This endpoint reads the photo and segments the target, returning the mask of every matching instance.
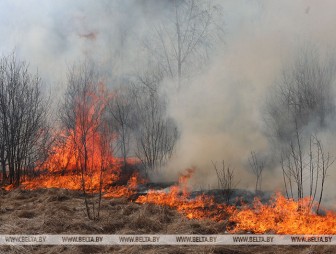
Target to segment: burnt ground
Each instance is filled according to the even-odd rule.
[[[157,233],[164,234],[224,234],[226,223],[217,223],[209,221],[201,221],[189,220],[175,211],[171,209],[154,205],[139,205],[124,199],[102,199],[101,219],[97,221],[91,221],[87,219],[83,200],[79,192],[57,189],[44,189],[29,191],[19,190],[0,193],[0,234],[102,234],[153,234]],[[279,253],[283,254],[292,253],[310,254],[325,253],[336,253],[336,247],[319,246],[201,246],[0,246],[0,253],[128,253],[225,253],[229,254],[266,253]]]

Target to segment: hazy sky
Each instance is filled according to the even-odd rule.
[[[0,4],[0,53],[5,54],[15,50],[20,57],[30,62],[32,67],[40,69],[40,74],[50,82],[56,82],[63,74],[64,67],[69,64],[84,56],[89,56],[104,64],[127,72],[129,67],[129,59],[134,57],[141,48],[139,43],[154,24],[167,9],[171,1],[139,0],[115,0],[109,1],[103,0],[99,1],[81,0],[60,0],[56,1],[50,0],[41,1],[35,0],[2,0]],[[220,1],[223,6],[225,17],[225,28],[227,35],[231,36],[239,30],[241,26],[258,18],[261,7],[259,3],[252,1]],[[118,66],[112,58],[116,58],[116,54],[119,58],[122,54],[124,59],[123,67]]]
[[[109,72],[128,72],[134,67],[135,59],[141,50],[139,41],[143,39],[147,33],[168,8],[170,0],[114,0],[110,1],[102,0],[98,1],[86,0],[46,0],[42,1],[34,0],[1,0],[0,5],[0,51],[3,55],[15,50],[20,57],[30,62],[32,67],[40,69],[40,74],[49,82],[57,82],[62,79],[66,65],[71,63],[84,56],[90,56],[107,68]],[[335,40],[334,26],[336,19],[333,11],[336,5],[334,1],[290,1],[224,0],[217,0],[223,11],[224,28],[226,33],[224,50],[229,51],[229,54],[246,50],[250,53],[269,50],[270,46],[261,48],[255,48],[268,42],[275,51],[291,49],[308,40],[333,48]],[[123,58],[123,64],[116,63],[118,58]]]

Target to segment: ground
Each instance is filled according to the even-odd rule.
[[[226,223],[217,223],[205,220],[201,221],[190,220],[170,208],[153,205],[142,205],[136,204],[124,198],[120,199],[102,199],[101,219],[97,221],[91,221],[87,219],[83,200],[81,193],[62,189],[42,189],[30,191],[18,189],[10,192],[2,191],[0,195],[0,234],[128,234],[153,234],[157,233],[164,234],[224,234]],[[292,253],[310,254],[325,253],[336,253],[336,247],[318,246],[221,246],[217,247],[211,246],[0,246],[0,253],[119,253],[225,253],[229,254],[234,253],[240,254],[255,253],[279,253],[283,254]]]

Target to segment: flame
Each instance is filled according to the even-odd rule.
[[[187,173],[182,175],[179,179],[179,184],[171,187],[168,192],[150,190],[147,195],[141,196],[135,201],[138,203],[150,203],[170,207],[175,209],[190,219],[209,219],[217,222],[226,220],[230,223],[227,229],[230,233],[235,233],[250,232],[260,234],[265,233],[288,234],[336,234],[336,212],[326,211],[326,215],[322,216],[313,212],[314,206],[309,208],[309,204],[311,201],[309,197],[296,201],[288,199],[278,193],[274,196],[268,204],[263,204],[257,197],[253,202],[252,206],[244,205],[240,208],[232,205],[217,204],[212,196],[200,195],[192,199],[186,187],[187,183],[193,172],[192,170],[188,170]]]
[[[179,177],[179,183],[170,187],[168,192],[151,190],[145,195],[140,196],[134,201],[139,204],[148,203],[169,207],[175,209],[189,219],[196,219],[200,220],[209,219],[216,222],[227,221],[228,223],[227,231],[231,233],[242,233],[246,232],[260,234],[266,233],[279,234],[336,234],[336,213],[331,211],[325,211],[325,215],[318,215],[313,211],[316,204],[312,207],[307,206],[311,201],[309,197],[297,201],[289,199],[278,193],[273,197],[269,203],[264,204],[256,197],[252,205],[245,204],[241,207],[216,203],[213,197],[202,194],[193,198],[188,189],[188,182],[195,170],[186,170],[188,171]],[[70,171],[70,174],[62,175],[49,173],[27,181],[22,184],[22,188],[26,189],[47,188],[65,188],[73,190],[81,190],[81,183],[80,175],[75,173],[77,171]],[[134,173],[130,178],[125,186],[111,186],[111,184],[119,180],[121,171],[114,169],[104,181],[103,190],[103,198],[112,198],[129,197],[137,193],[137,186],[145,181],[140,178],[138,173]],[[99,188],[98,174],[93,176],[90,190],[94,192],[98,192]],[[7,186],[9,191],[12,186]]]
[[[326,211],[326,215],[322,216],[315,213],[313,211],[308,205],[310,201],[309,196],[298,201],[286,198],[279,193],[277,193],[269,204],[262,204],[258,198],[254,200],[252,207],[245,206],[241,209],[237,209],[231,214],[230,219],[235,225],[231,231],[232,233],[241,232],[265,233],[288,234],[336,234],[336,212]]]
[[[55,174],[47,174],[32,178],[27,180],[23,182],[21,188],[23,189],[27,189],[50,188],[60,188],[72,190],[82,190],[82,178],[81,174],[77,172],[70,172],[65,175]],[[100,183],[100,172],[95,172],[89,176],[85,175],[85,180],[87,184],[86,190],[92,192],[98,192]],[[118,174],[119,171],[113,170],[107,174],[103,181],[103,187],[118,180],[119,177]]]
[[[244,205],[242,207],[220,204],[215,201],[214,197],[202,194],[195,197],[191,195],[187,184],[194,173],[194,169],[189,169],[179,177],[178,184],[170,187],[168,191],[161,191],[149,190],[147,194],[139,196],[134,202],[142,204],[149,203],[173,208],[188,218],[201,220],[208,219],[218,222],[224,221],[229,222],[227,230],[232,233],[250,232],[259,234],[264,233],[289,234],[336,234],[336,213],[326,210],[326,215],[322,216],[313,212],[314,206],[310,208],[311,201],[308,197],[297,201],[287,199],[278,193],[268,204],[263,204],[259,199],[255,199],[252,206]],[[47,160],[35,169],[37,176],[27,179],[22,183],[21,188],[26,189],[49,188],[63,188],[71,190],[82,190],[82,176],[80,168],[83,163],[83,156],[80,152],[80,146],[84,130],[86,134],[86,145],[87,153],[86,162],[88,166],[84,176],[86,191],[95,194],[101,190],[104,198],[111,198],[130,197],[137,194],[138,185],[144,183],[137,172],[131,175],[126,185],[119,186],[115,184],[121,179],[123,161],[114,157],[110,146],[105,144],[114,139],[113,133],[103,134],[97,131],[98,126],[94,114],[101,115],[104,105],[103,97],[104,89],[100,89],[98,94],[91,94],[92,105],[87,108],[87,113],[84,119],[76,119],[75,129],[63,130],[59,133],[62,142],[56,143],[52,148]],[[135,165],[139,161],[130,157],[126,163]],[[90,128],[83,130],[83,124],[90,122]],[[14,186],[10,185],[3,188],[10,191]],[[83,106],[80,101],[78,105]]]
[[[105,197],[115,197],[130,196],[134,193],[137,186],[141,181],[138,174],[134,173],[130,178],[127,186],[116,186],[112,187],[112,184],[117,182],[120,178],[123,161],[114,157],[112,152],[111,143],[115,137],[114,133],[101,123],[100,119],[107,101],[112,95],[107,92],[104,84],[99,82],[97,91],[93,89],[88,92],[88,98],[85,103],[79,98],[75,98],[75,125],[73,129],[62,130],[55,134],[57,141],[50,150],[48,158],[42,163],[34,169],[35,177],[31,177],[22,182],[21,188],[26,189],[49,188],[62,188],[72,190],[82,190],[83,179],[84,179],[86,192],[93,193],[98,193],[101,189]],[[130,165],[138,163],[138,160],[134,158],[129,158],[126,163]],[[11,190],[14,186],[6,186],[5,190]],[[98,132],[99,128],[105,128],[105,132]],[[85,148],[86,156],[82,155]],[[84,162],[87,166],[83,168]],[[83,140],[86,142],[84,147]]]
[[[200,195],[191,200],[190,195],[187,186],[188,181],[194,172],[194,169],[188,169],[186,173],[181,175],[179,178],[179,184],[172,186],[168,192],[150,190],[147,195],[139,196],[135,202],[140,203],[150,203],[170,207],[175,209],[190,219],[202,219],[209,218],[213,220],[219,221],[223,220],[226,216],[226,210],[224,205],[218,204],[215,202],[213,197],[204,195]]]
[[[63,172],[77,170],[77,154],[75,151],[75,145],[73,141],[70,137],[64,130],[55,135],[57,135],[61,141],[57,143],[52,147],[48,157],[46,161],[41,165],[40,170],[43,168],[47,168],[49,172]]]
[[[140,179],[139,174],[136,172],[132,174],[132,175],[128,181],[126,186],[119,186],[111,187],[105,190],[105,194],[102,196],[105,198],[114,198],[129,197],[135,194],[136,194],[136,190],[139,184],[143,184],[145,181],[144,179]]]

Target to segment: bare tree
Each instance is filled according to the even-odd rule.
[[[31,75],[28,70],[28,65],[24,62],[17,60],[15,54],[7,57],[2,57],[0,61],[0,127],[1,131],[0,146],[0,157],[2,169],[2,181],[11,184],[19,185],[24,176],[31,172],[33,169],[43,161],[45,155],[46,147],[49,143],[50,131],[48,120],[47,100],[44,99],[41,89],[41,78],[37,75]]]
[[[327,176],[327,172],[330,167],[334,163],[335,159],[334,157],[330,156],[329,152],[326,153],[320,141],[320,140],[315,137],[313,137],[314,139],[314,143],[316,147],[317,151],[317,157],[318,155],[316,166],[321,178],[320,183],[320,191],[318,200],[317,213],[319,212],[321,202],[322,202],[323,195],[326,177]],[[311,175],[313,174],[313,170],[311,168],[310,171]],[[314,194],[314,198],[315,200],[315,196],[316,188],[315,186]],[[311,181],[310,186],[312,186],[313,182],[314,181]],[[313,190],[311,187],[311,194]],[[318,180],[317,178],[315,182],[319,181]]]
[[[234,188],[237,186],[238,182],[235,182],[234,175],[234,169],[229,166],[230,165],[225,165],[225,163],[223,159],[221,167],[218,167],[216,162],[211,161],[216,174],[218,182],[218,187],[222,192],[225,199],[225,201],[228,205],[230,202],[230,200],[233,194]]]
[[[262,175],[264,168],[264,161],[262,161],[259,159],[254,151],[252,151],[251,154],[250,158],[248,159],[252,173],[254,174],[256,178],[256,182],[255,191],[257,194],[260,190],[261,192],[262,179]]]
[[[300,133],[297,133],[297,138],[295,143],[291,142],[289,151],[284,152],[281,158],[281,164],[283,173],[283,177],[287,198],[297,198],[301,201],[304,195],[309,195],[311,199],[307,206],[311,209],[315,201],[317,201],[317,214],[319,211],[320,205],[322,201],[327,171],[334,162],[334,158],[330,156],[330,154],[325,151],[321,142],[316,136],[312,135],[309,139],[309,148],[307,152],[302,145],[303,143]],[[305,190],[305,182],[308,182],[308,186],[309,192]],[[299,206],[303,206],[302,202]]]
[[[164,75],[177,80],[178,89],[181,85],[181,81],[183,77],[193,66],[200,67],[200,63],[208,57],[208,50],[212,45],[215,36],[217,36],[222,32],[221,27],[218,23],[217,19],[220,13],[220,7],[215,5],[210,1],[188,0],[173,0],[172,3],[171,13],[167,19],[154,27],[152,36],[150,36],[150,41],[145,41],[145,46],[156,60],[155,63],[158,64],[164,73]]]
[[[327,117],[333,117],[335,110],[335,104],[333,98],[333,92],[332,87],[335,77],[336,66],[334,60],[328,58],[324,61],[315,48],[303,48],[298,54],[293,64],[283,69],[281,77],[271,91],[270,98],[266,104],[266,108],[265,121],[271,136],[277,141],[289,143],[297,131],[300,131],[307,126],[312,123],[322,128],[325,127]]]
[[[164,96],[160,95],[158,88],[161,80],[159,79],[157,75],[150,75],[148,74],[141,77],[134,87],[135,118],[136,118],[134,127],[136,147],[136,155],[141,160],[147,174],[148,172],[160,169],[168,161],[172,154],[179,134],[174,120],[167,115],[167,103]]]
[[[103,174],[110,165],[109,157],[110,153],[109,146],[111,134],[108,130],[107,125],[104,121],[105,108],[107,103],[106,92],[104,85],[100,82],[98,74],[92,65],[86,62],[74,67],[68,71],[68,84],[63,103],[61,113],[61,119],[63,124],[67,131],[69,138],[72,139],[77,160],[77,166],[81,175],[82,186],[87,214],[89,218],[95,220],[99,218],[101,195],[102,188]],[[93,177],[98,174],[99,190],[98,200],[95,200],[95,195],[94,191],[98,191],[94,188]]]
[[[133,101],[134,95],[129,85],[125,85],[113,90],[113,97],[109,100],[108,107],[108,112],[111,117],[111,126],[113,130],[116,133],[117,149],[114,150],[120,150],[123,161],[123,166],[125,170],[127,166],[127,158],[129,154],[131,138],[132,133],[134,126],[134,105]]]
[[[271,98],[267,103],[266,124],[273,140],[281,151],[281,163],[283,174],[285,188],[287,197],[301,199],[306,195],[310,195],[312,200],[308,206],[311,207],[313,203],[317,198],[317,191],[321,189],[318,205],[319,206],[322,199],[326,172],[333,162],[329,155],[324,151],[320,140],[316,137],[315,133],[326,127],[327,118],[331,119],[334,117],[335,107],[332,85],[335,79],[335,61],[329,57],[323,58],[315,48],[307,47],[300,51],[292,64],[283,69],[281,77],[272,91]],[[309,191],[304,188],[308,181]]]

